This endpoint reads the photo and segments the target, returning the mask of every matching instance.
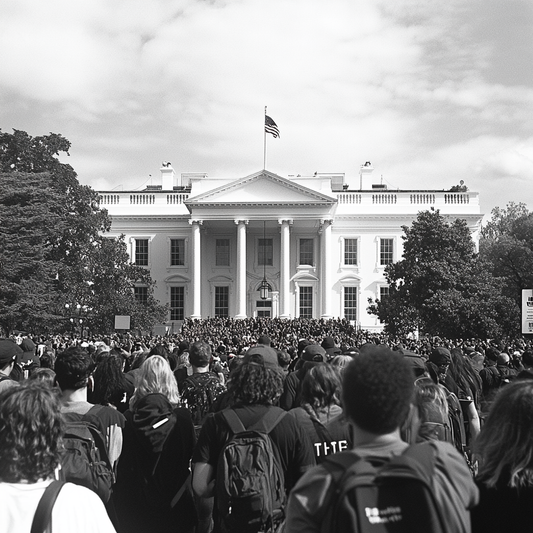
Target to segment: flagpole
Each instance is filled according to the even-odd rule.
[[[265,126],[266,122],[267,106],[265,106],[265,113],[264,111],[265,116],[264,123],[263,122],[264,141],[264,170],[266,170],[266,130]]]

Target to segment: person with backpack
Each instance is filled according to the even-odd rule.
[[[184,380],[181,391],[181,397],[182,401],[190,411],[198,435],[204,420],[208,414],[214,410],[213,407],[220,396],[226,389],[215,372],[210,371],[210,365],[212,357],[212,350],[209,344],[199,341],[192,344],[189,349],[189,360],[194,372]]]
[[[63,463],[62,473],[67,481],[72,481],[93,489],[107,502],[110,497],[118,460],[122,449],[123,431],[125,420],[124,416],[112,407],[92,404],[87,401],[88,387],[92,385],[92,374],[95,366],[89,353],[81,347],[72,347],[65,350],[58,355],[55,365],[56,380],[61,390],[61,410],[66,423],[65,441],[69,444],[68,449],[72,452],[67,454]],[[76,460],[77,456],[88,453],[89,469],[85,468]]]
[[[253,533],[261,531],[270,531],[283,519],[287,493],[303,473],[316,463],[310,441],[304,430],[297,420],[275,405],[282,392],[283,374],[280,370],[276,351],[270,347],[257,345],[248,350],[241,363],[232,372],[228,387],[228,391],[233,401],[231,408],[208,415],[203,424],[193,456],[193,488],[200,498],[215,496],[214,519],[216,532]]]
[[[366,345],[345,370],[342,389],[343,405],[353,429],[353,449],[332,455],[301,478],[291,492],[287,508],[286,531],[317,532],[321,531],[363,533],[370,531],[408,533],[470,533],[469,509],[478,502],[478,492],[464,458],[448,443],[433,440],[410,446],[400,438],[400,429],[412,409],[414,375],[407,360],[384,346]]]
[[[44,385],[34,382],[29,382],[16,387],[12,387],[0,393],[0,532],[5,533],[15,533],[35,531],[51,531],[46,526],[52,524],[53,533],[115,533],[114,528],[100,498],[92,491],[76,484],[59,481],[58,476],[63,450],[63,423],[57,392]]]
[[[196,514],[190,486],[190,462],[195,442],[194,428],[189,411],[181,406],[177,384],[169,364],[162,356],[152,355],[141,365],[136,390],[130,401],[130,409],[125,412],[126,422],[123,451],[118,466],[117,484],[114,493],[114,501],[118,519],[118,531],[126,533],[184,533],[193,531],[196,524]]]
[[[197,437],[208,413],[214,412],[214,408],[217,401],[226,390],[219,377],[216,373],[210,370],[210,366],[212,359],[212,350],[210,345],[202,341],[198,341],[189,346],[189,359],[193,372],[182,383],[182,401],[191,413]],[[211,524],[211,519],[214,503],[212,498],[201,498],[197,496],[195,499],[198,516],[197,533],[207,533]]]

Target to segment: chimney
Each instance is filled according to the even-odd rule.
[[[175,183],[175,172],[171,165],[171,163],[167,161],[163,161],[160,169],[161,175],[162,186],[162,190],[173,190]]]
[[[360,168],[360,174],[359,172],[360,179],[359,190],[372,190],[372,173],[374,169],[370,161],[366,161]]]

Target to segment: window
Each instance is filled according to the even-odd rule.
[[[344,289],[344,318],[348,320],[357,320],[357,287],[353,286],[345,286]]]
[[[216,266],[230,266],[230,239],[216,239],[215,262]]]
[[[393,262],[393,238],[381,238],[380,241],[380,265],[387,265]]]
[[[272,302],[267,300],[259,300],[257,301],[256,302],[256,307],[257,317],[270,318],[271,316],[271,312]]]
[[[313,296],[312,292],[313,288],[310,286],[304,286],[299,288],[299,318],[312,318]]]
[[[229,286],[216,286],[215,289],[215,312],[214,310],[215,317],[229,317]]]
[[[183,266],[185,263],[185,239],[170,239],[170,266]]]
[[[300,265],[314,265],[314,242],[312,238],[311,239],[307,238],[302,238],[304,239],[300,239],[300,246],[299,253],[300,251],[299,262]]]
[[[390,292],[389,286],[380,286],[379,289],[379,300],[382,301],[385,299],[389,296]],[[384,323],[383,319],[379,321],[382,323]]]
[[[390,290],[388,286],[380,286],[380,291],[379,298],[381,301],[388,296],[389,296],[390,292]]]
[[[148,251],[148,239],[135,239],[135,264],[141,266],[148,266],[149,262]]]
[[[139,286],[134,287],[134,296],[137,302],[141,304],[146,305],[148,300],[148,287],[140,286]]]
[[[258,241],[258,266],[273,266],[273,238],[259,238]]]
[[[344,239],[344,265],[358,265],[357,256],[357,239]]]
[[[180,286],[174,286],[170,288],[170,320],[184,320],[184,287]]]

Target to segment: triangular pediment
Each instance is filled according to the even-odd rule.
[[[185,204],[190,208],[221,206],[251,206],[272,205],[287,206],[291,205],[300,206],[330,206],[336,203],[336,198],[313,190],[268,171],[263,170],[249,176],[225,184],[195,196],[189,197]]]

